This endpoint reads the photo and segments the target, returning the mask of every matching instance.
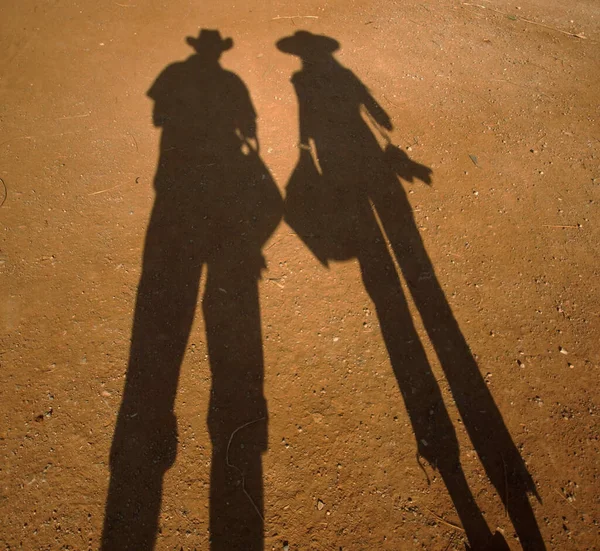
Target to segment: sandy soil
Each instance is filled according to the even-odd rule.
[[[600,7],[594,0],[458,1],[203,2],[150,0],[22,2],[0,5],[0,269],[1,311],[0,360],[0,542],[2,549],[412,550],[519,549],[591,550],[599,548],[598,379],[600,340],[598,266]],[[234,41],[220,65],[237,76],[221,89],[221,71],[199,83],[176,75],[151,98],[146,95],[166,67],[195,53],[185,36],[198,37],[199,28],[216,29]],[[252,112],[243,124],[232,116],[246,88],[257,116],[260,159],[252,153]],[[306,63],[275,44],[301,30],[334,38],[341,47],[332,55],[330,42],[295,37]],[[303,199],[310,159],[330,188],[325,199]],[[227,150],[235,126],[248,141],[244,158]],[[319,229],[306,213],[316,204],[329,207]],[[294,204],[277,200],[294,180],[300,187]],[[299,148],[299,122],[306,125],[311,151]],[[213,149],[215,164],[186,146]],[[221,111],[193,105],[197,93]],[[252,195],[229,189],[250,180]],[[327,254],[343,233],[345,251]],[[398,148],[384,156],[385,132]],[[261,249],[267,267],[258,275]],[[371,119],[356,116],[361,104]],[[207,195],[195,194],[201,180]]]

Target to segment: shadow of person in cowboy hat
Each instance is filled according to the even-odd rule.
[[[206,284],[202,302],[212,383],[207,423],[212,443],[209,515],[210,547],[213,551],[237,549],[263,550],[262,454],[267,446],[267,408],[263,392],[263,355],[258,285],[265,263],[261,249],[282,218],[282,201],[278,189],[259,155],[255,112],[247,88],[238,76],[220,67],[220,55],[234,45],[232,39],[222,39],[219,31],[202,29],[197,38],[186,39],[196,52],[186,60],[169,65],[154,82],[147,95],[154,101],[153,122],[161,129],[160,152],[154,185],[156,195],[144,245],[142,273],[137,294],[126,380],[110,455],[110,479],[101,549],[147,551],[155,546],[161,504],[163,476],[176,460],[178,434],[174,408],[180,370],[197,305],[200,275],[206,269]]]
[[[291,79],[298,97],[299,111],[300,157],[286,187],[284,218],[325,267],[332,261],[358,260],[364,285],[375,306],[392,367],[416,437],[418,454],[438,469],[452,499],[472,549],[509,549],[500,532],[492,534],[472,495],[460,462],[458,440],[437,381],[415,328],[396,268],[397,264],[434,348],[469,436],[492,483],[503,501],[524,549],[533,550],[546,549],[526,494],[536,493],[534,484],[510,435],[449,305],[423,243],[404,188],[397,180],[431,182],[431,170],[409,158],[407,154],[391,144],[387,131],[393,129],[389,116],[354,73],[341,65],[333,55],[340,45],[335,39],[299,31],[276,42],[280,51],[301,57],[302,67]]]

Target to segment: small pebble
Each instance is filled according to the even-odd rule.
[[[318,499],[317,504],[317,508],[318,510],[322,510],[323,509],[325,505],[323,501],[320,499]]]

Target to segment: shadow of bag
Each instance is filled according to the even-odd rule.
[[[287,185],[284,206],[284,220],[298,235],[316,257],[323,265],[327,266],[329,260],[346,260],[352,257],[348,244],[350,235],[343,221],[344,217],[339,217],[339,197],[334,196],[334,191],[327,184],[323,175],[318,169],[310,151],[303,148],[300,153],[300,157]]]
[[[244,209],[240,216],[247,222],[257,246],[261,248],[278,226],[283,214],[283,200],[277,185],[270,172],[255,149],[250,147],[249,153],[244,154],[245,173],[244,184],[239,188],[245,190],[238,194],[238,201]]]
[[[257,150],[248,144],[246,151],[241,150],[234,156],[229,156],[225,167],[223,180],[218,190],[212,194],[216,199],[209,208],[210,218],[213,222],[211,239],[236,252],[240,257],[251,254],[256,256],[277,227],[283,215],[283,202],[279,189]]]

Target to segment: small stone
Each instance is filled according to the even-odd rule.
[[[561,346],[559,346],[559,352],[562,354],[567,355],[568,353],[568,351]]]
[[[322,510],[323,509],[325,505],[323,501],[320,499],[318,499],[317,504],[317,508],[318,510]]]

